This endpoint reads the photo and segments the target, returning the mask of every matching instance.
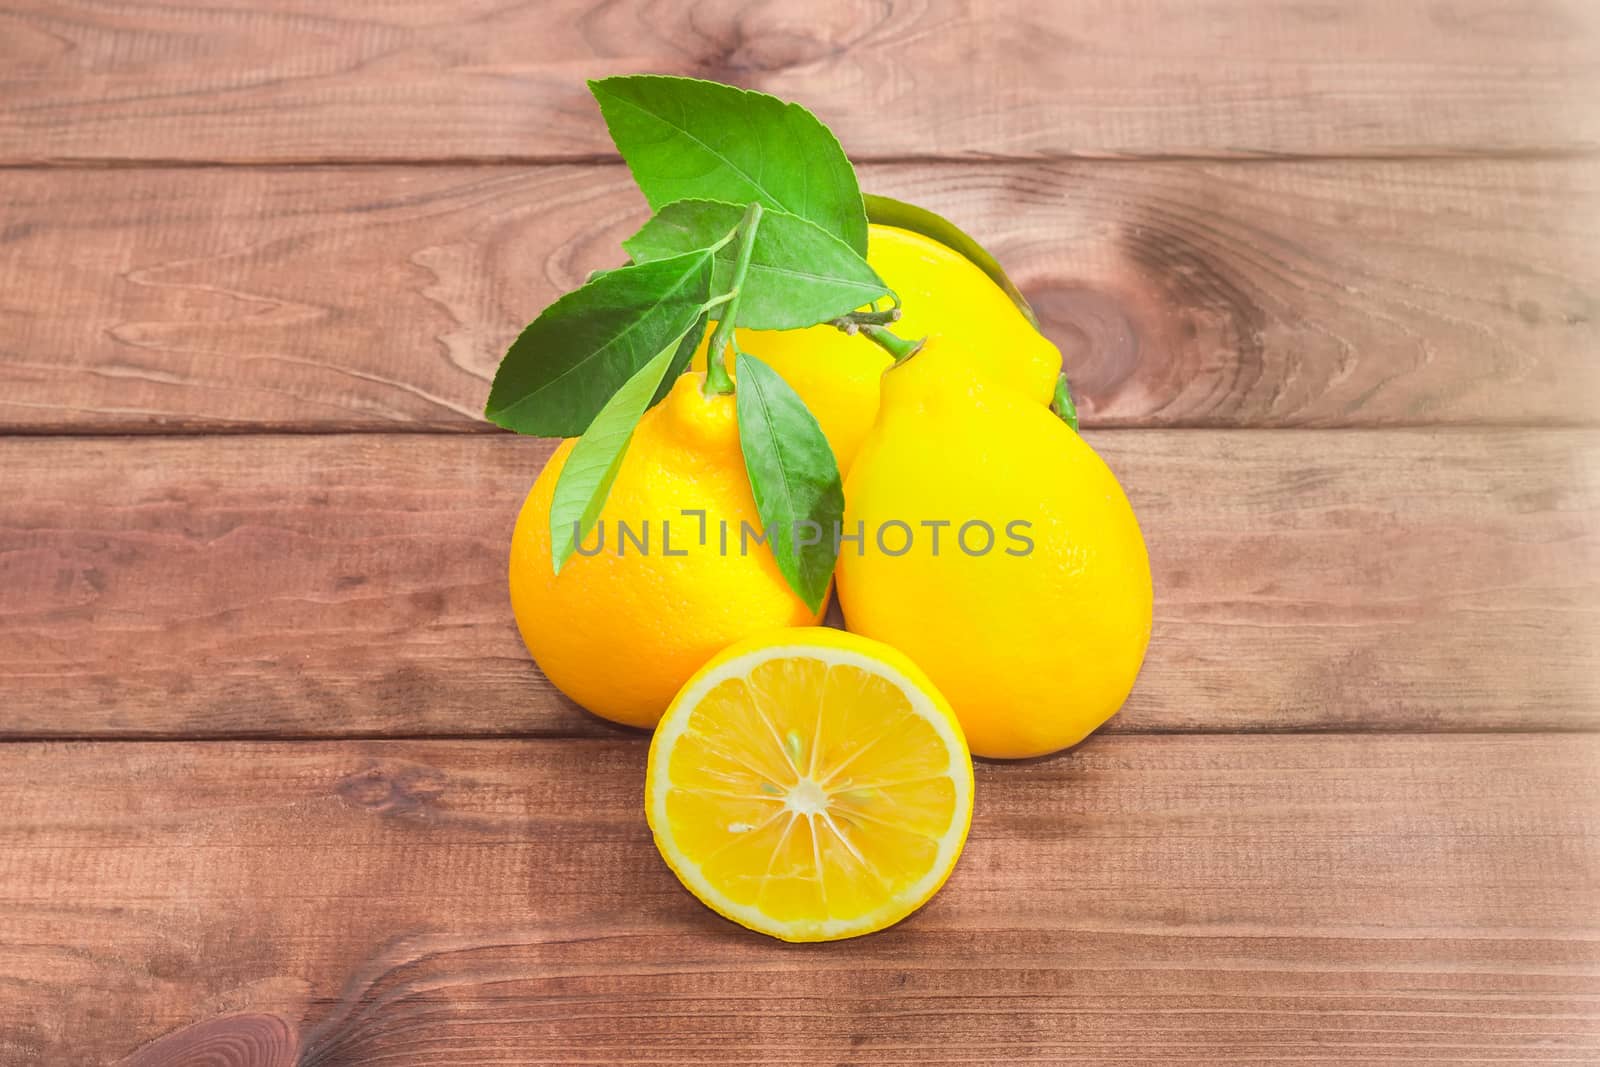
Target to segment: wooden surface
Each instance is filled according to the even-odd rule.
[[[460,158],[553,161],[613,154],[583,79],[638,70],[709,77],[804,100],[837,131],[851,157],[1411,155],[1569,152],[1600,147],[1600,11],[1584,0],[1462,0],[1429,4],[1330,3],[1325,0],[1097,0],[1093,4],[816,1],[787,3],[556,0],[551,3],[409,0],[334,9],[322,0],[207,0],[175,6],[148,0],[109,5],[86,0],[11,0],[0,19],[0,95],[13,103],[0,118],[0,159],[28,161],[176,160],[289,162]]]
[[[509,619],[505,546],[526,489],[549,453],[551,443],[509,436],[385,434],[0,440],[0,468],[20,491],[0,518],[0,686],[15,699],[0,737],[630,735],[576,708],[538,675]],[[1600,727],[1600,680],[1593,641],[1600,632],[1600,431],[1442,430],[1315,432],[1116,431],[1088,435],[1127,488],[1152,550],[1157,626],[1139,686],[1109,730],[1499,729]]]
[[[931,206],[980,233],[1019,281],[1064,355],[1089,426],[1329,426],[1593,423],[1600,389],[1600,160],[1537,161],[1462,160],[1409,163],[905,165],[863,167],[865,187]],[[499,355],[536,311],[596,269],[620,262],[619,244],[648,214],[624,167],[442,167],[19,171],[0,181],[0,307],[19,327],[0,339],[12,382],[0,394],[0,425],[38,432],[261,428],[490,430],[480,412]]]
[[[1600,204],[1600,8],[1575,0],[1468,0],[1423,4],[1097,0],[1093,3],[425,2],[11,0],[0,5],[0,1064],[252,1067],[612,1062],[1328,1064],[1600,1063]],[[645,736],[596,721],[554,693],[522,651],[504,597],[505,540],[548,445],[492,432],[477,416],[500,349],[540,306],[602,265],[644,214],[583,90],[583,78],[635,69],[702,74],[801,98],[837,128],[870,189],[929,204],[979,235],[1013,272],[1065,353],[1090,433],[1140,511],[1156,577],[1156,634],[1133,700],[1100,736],[1051,760],[979,766],[974,833],[952,881],[922,912],[880,936],[829,946],[783,946],[730,926],[687,897],[654,853],[640,809]]]
[[[1122,1062],[1131,1046],[1183,1064],[1302,1060],[1581,1063],[1600,1055],[1600,948],[1593,936],[1600,870],[1592,813],[1600,796],[1600,738],[1549,734],[1538,736],[1097,737],[1062,759],[979,767],[973,835],[951,882],[913,921],[869,939],[827,946],[786,946],[735,928],[687,896],[653,850],[640,812],[643,740],[11,745],[0,751],[0,805],[8,814],[8,906],[0,915],[0,967],[25,976],[7,990],[13,1047],[46,1064],[117,1054],[129,1033],[65,1025],[111,1003],[148,1034],[184,1024],[199,1005],[228,1004],[247,986],[260,1012],[316,1018],[301,1034],[309,1063],[401,1065],[602,1062],[611,1055],[647,1062],[993,1062],[998,1056]]]

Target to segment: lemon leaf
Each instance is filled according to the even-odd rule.
[[[793,590],[814,611],[821,609],[838,555],[837,532],[843,516],[844,498],[837,462],[817,421],[787,382],[763,362],[742,352],[736,356],[736,412],[741,448],[754,499],[780,572]]]
[[[708,297],[715,249],[705,248],[681,255],[607,271],[549,305],[509,347],[496,373],[485,410],[486,417],[498,425],[526,434],[564,437],[582,435],[613,393],[648,361],[681,338],[701,314]]]
[[[682,199],[707,199],[742,204],[753,202],[800,216],[836,236],[861,255],[867,254],[867,219],[854,169],[833,133],[805,108],[765,94],[697,79],[652,75],[608,77],[589,82],[612,138],[653,210]]]
[[[1009,297],[1035,329],[1039,328],[1038,320],[1026,299],[998,262],[978,241],[947,219],[925,208],[884,196],[865,193],[864,198],[870,222],[892,226],[921,234],[943,244],[966,257],[988,275]]]
[[[700,342],[705,335],[709,322],[709,313],[703,311],[696,321],[678,342],[677,348],[649,403],[650,408],[664,399],[676,380],[687,369]]]
[[[774,330],[809,327],[848,313],[889,295],[890,291],[866,260],[846,243],[802,217],[783,211],[766,210],[754,242],[738,310],[739,327]],[[622,246],[636,262],[647,262],[713,245],[740,224],[746,206],[713,200],[681,200],[665,206]],[[713,270],[712,292],[723,292],[731,285],[738,249],[727,243],[717,255]]]
[[[596,523],[638,423],[667,374],[689,332],[685,330],[639,369],[610,398],[574,446],[558,478],[552,495],[550,522],[553,568],[557,574]]]

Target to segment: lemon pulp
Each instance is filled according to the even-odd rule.
[[[823,628],[801,628],[753,638],[722,652],[689,682],[661,720],[651,747],[645,804],[658,847],[686,887],[715,911],[754,930],[792,941],[830,940],[864,934],[892,924],[920,907],[948,878],[966,837],[972,810],[972,765],[960,727],[940,694],[909,660],[875,641]]]

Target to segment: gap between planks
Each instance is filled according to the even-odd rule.
[[[301,744],[307,745],[449,743],[603,742],[649,744],[652,734],[618,727],[613,734],[585,734],[568,732],[444,733],[386,733],[318,734],[300,733],[143,735],[88,732],[82,735],[0,734],[0,746],[53,745],[253,745]],[[1274,728],[1242,726],[1210,728],[1196,727],[1138,727],[1104,735],[1119,738],[1179,737],[1224,739],[1320,737],[1345,739],[1423,737],[1537,737],[1567,735],[1582,737],[1600,733],[1600,726],[1520,726],[1456,728],[1447,724],[1432,728],[1321,726]],[[1030,759],[1010,760],[973,757],[975,765],[999,768],[1040,764],[1070,756],[1079,746]]]
[[[993,166],[1002,165],[1068,163],[1119,165],[1172,164],[1256,164],[1348,162],[1401,164],[1458,161],[1562,162],[1600,159],[1600,145],[1503,148],[1464,146],[1424,151],[1391,151],[1315,153],[1230,151],[1129,153],[1093,152],[922,154],[852,154],[853,164],[886,166],[951,165]],[[74,157],[0,161],[0,171],[179,169],[215,169],[238,168],[281,170],[388,167],[409,168],[457,167],[516,168],[583,166],[620,166],[623,161],[618,155],[592,154],[462,155],[432,157],[326,157],[284,158]]]
[[[0,428],[0,439],[104,441],[152,441],[164,439],[187,440],[251,438],[333,438],[372,437],[389,440],[401,436],[463,438],[516,435],[486,421],[480,424],[446,425],[344,426],[324,424],[242,424],[213,427],[182,426],[145,428],[134,426],[61,426]],[[1384,423],[1381,427],[1359,424],[1316,426],[1236,426],[1197,422],[1101,425],[1084,427],[1092,435],[1183,431],[1196,434],[1248,432],[1262,433],[1327,434],[1368,433],[1378,431],[1435,432],[1469,434],[1490,431],[1559,433],[1600,428],[1600,409],[1593,420],[1563,418],[1536,419],[1502,422],[1447,420]]]

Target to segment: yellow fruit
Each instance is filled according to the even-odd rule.
[[[686,888],[712,909],[745,927],[788,941],[835,940],[886,928],[916,910],[942,886],[958,859],[970,827],[973,787],[971,760],[959,726],[941,694],[906,657],[874,640],[815,626],[754,636],[723,651],[696,673],[664,715],[651,744],[646,783],[646,811],[658,848]]]
[[[902,319],[891,328],[907,340],[937,333],[973,352],[974,367],[990,379],[1007,384],[1046,405],[1050,402],[1061,367],[1060,352],[1029,323],[1008,296],[977,265],[940,242],[908,230],[873,223],[869,228],[869,262],[902,300]],[[735,339],[742,350],[767,362],[800,395],[817,419],[834,452],[841,471],[848,471],[877,410],[880,374],[891,364],[890,356],[865,338],[849,336],[824,324],[803,330],[779,331],[737,330]],[[705,367],[704,340],[692,366]]]
[[[745,523],[753,533],[762,530],[740,451],[733,396],[703,397],[703,375],[688,373],[678,380],[667,397],[640,419],[595,528],[556,576],[552,570],[550,507],[555,484],[574,442],[566,441],[556,451],[527,496],[514,529],[509,572],[512,605],[524,642],[547,677],[564,693],[595,714],[631,726],[652,727],[684,682],[719,649],[755,631],[814,622],[818,617],[787,587],[767,546],[740,539]],[[647,531],[646,551],[636,544],[641,529]],[[685,510],[704,510],[705,516],[683,514]]]
[[[1014,391],[982,380],[970,368],[970,358],[938,337],[884,376],[881,408],[846,483],[845,536],[864,530],[863,544],[844,543],[837,572],[837,590],[849,629],[892,644],[925,669],[952,703],[975,755],[1002,758],[1034,757],[1075,744],[1115,713],[1129,695],[1148,643],[1152,614],[1152,587],[1146,551],[1136,518],[1114,475],[1086,443],[1046,408]]]

